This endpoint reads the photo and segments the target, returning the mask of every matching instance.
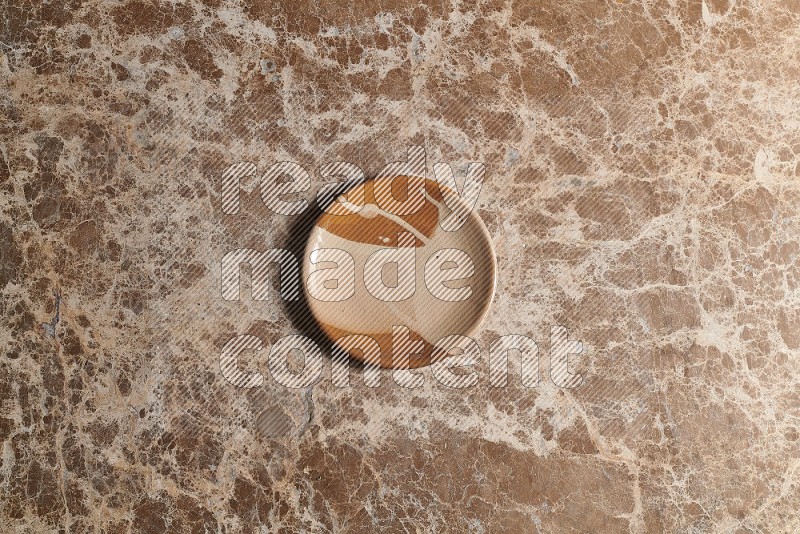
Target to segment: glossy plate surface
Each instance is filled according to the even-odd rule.
[[[445,347],[458,340],[449,336],[471,336],[476,332],[489,310],[496,284],[496,260],[491,238],[480,216],[451,190],[423,178],[401,176],[371,180],[357,186],[338,198],[317,221],[310,234],[303,260],[303,281],[309,308],[322,329],[343,351],[358,359],[383,367],[406,368],[420,367],[446,355]]]

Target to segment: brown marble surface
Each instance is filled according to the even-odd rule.
[[[800,66],[800,4],[795,0],[464,2],[338,2],[176,1],[12,0],[0,4],[0,530],[6,532],[800,532]],[[367,388],[354,371],[351,388],[335,388],[327,376],[310,389],[288,390],[268,379],[261,388],[237,389],[220,376],[219,349],[234,335],[252,332],[268,344],[299,329],[297,317],[280,300],[228,302],[219,297],[220,258],[229,249],[279,247],[302,241],[303,219],[277,215],[264,208],[256,179],[245,180],[241,214],[223,217],[220,207],[221,172],[232,163],[251,160],[262,171],[277,161],[296,161],[313,173],[309,200],[325,181],[315,170],[325,162],[348,160],[372,175],[388,162],[402,160],[411,144],[425,146],[429,164],[448,161],[460,175],[471,161],[487,165],[479,209],[497,248],[499,273],[496,301],[476,340],[483,350],[479,385],[463,391],[441,387],[426,372],[422,389],[403,389],[386,376],[380,388]],[[502,334],[526,334],[548,355],[550,326],[564,325],[585,351],[571,362],[586,380],[578,389],[558,389],[548,377],[548,358],[542,357],[540,386],[525,389],[513,371],[508,389],[488,386],[487,347]],[[244,363],[267,374],[266,349]]]

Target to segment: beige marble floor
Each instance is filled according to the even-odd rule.
[[[0,528],[3,532],[798,532],[800,522],[800,2],[789,0],[467,2],[333,2],[179,1],[13,1],[0,3]],[[491,311],[476,339],[482,350],[478,386],[460,391],[441,386],[426,369],[423,388],[402,389],[387,374],[379,388],[367,388],[354,369],[350,388],[336,388],[327,374],[313,387],[291,391],[268,379],[258,388],[242,389],[225,382],[219,368],[220,349],[233,335],[254,334],[266,345],[241,365],[267,373],[268,347],[282,336],[308,331],[301,311],[279,300],[226,302],[220,295],[220,259],[231,248],[298,247],[308,218],[277,215],[263,206],[256,178],[244,179],[240,214],[221,213],[221,172],[234,162],[251,161],[262,172],[277,161],[296,161],[312,174],[309,201],[325,181],[316,169],[335,160],[350,161],[372,176],[388,162],[404,160],[410,145],[425,147],[428,167],[446,161],[461,176],[471,161],[485,164],[486,178],[478,206],[498,251],[498,289]],[[527,334],[541,349],[540,384],[527,389],[513,366],[508,388],[490,387],[487,360],[490,343],[505,334]],[[570,362],[585,380],[577,389],[558,388],[549,377],[550,328],[561,324],[584,350]]]

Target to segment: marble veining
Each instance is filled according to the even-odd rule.
[[[798,532],[800,524],[800,5],[796,0],[545,1],[413,2],[261,2],[254,0],[71,0],[44,2],[11,0],[0,5],[0,531],[18,532]],[[351,161],[371,177],[414,145],[425,146],[427,167],[446,161],[460,177],[472,161],[486,164],[486,179],[477,207],[493,239],[498,261],[498,293],[476,340],[484,350],[478,372],[487,377],[486,348],[501,335],[528,334],[547,356],[552,325],[563,325],[585,350],[573,363],[586,382],[575,390],[555,387],[543,356],[538,387],[524,388],[513,371],[507,388],[492,388],[485,378],[474,388],[452,391],[427,377],[422,388],[366,387],[354,368],[349,388],[336,388],[327,377],[310,388],[291,390],[269,381],[252,390],[233,387],[220,375],[219,350],[235,334],[256,334],[267,347],[241,363],[266,372],[268,345],[299,330],[295,311],[279,300],[227,302],[220,296],[220,259],[231,248],[300,247],[307,221],[271,212],[261,200],[257,175],[242,181],[240,213],[226,216],[221,209],[221,173],[230,164],[249,160],[262,172],[277,161],[295,161],[312,173],[308,201],[327,180],[314,171],[332,160]]]

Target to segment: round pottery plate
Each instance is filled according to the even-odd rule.
[[[457,345],[476,332],[489,310],[496,286],[496,257],[490,236],[481,218],[453,190],[421,177],[398,176],[369,180],[356,186],[337,198],[318,219],[309,236],[302,266],[305,293],[309,308],[323,331],[335,344],[335,350],[372,365],[396,369],[421,367],[444,357]]]

